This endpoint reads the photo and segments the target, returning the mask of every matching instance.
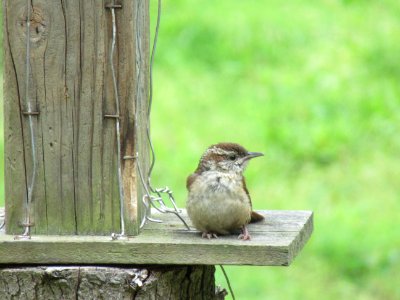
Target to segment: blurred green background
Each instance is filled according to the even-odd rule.
[[[400,0],[369,1],[357,0],[282,1],[228,0],[211,1],[177,0],[164,0],[162,20],[154,70],[154,105],[152,111],[152,134],[157,156],[152,182],[157,186],[167,185],[173,189],[181,207],[185,205],[185,179],[195,168],[200,156],[208,145],[222,141],[238,142],[250,150],[264,152],[266,156],[253,161],[246,172],[248,186],[256,209],[314,210],[315,214],[315,229],[311,240],[290,267],[226,267],[238,299],[400,299],[400,27]],[[217,282],[226,287],[222,274],[218,269]],[[155,21],[156,1],[152,0],[152,16]],[[5,194],[1,186],[1,200]]]

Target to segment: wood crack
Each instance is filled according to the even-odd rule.
[[[73,139],[72,152],[72,161],[73,161],[72,165],[73,173],[73,188],[74,204],[73,202],[74,214],[75,234],[79,233],[78,232],[77,207],[77,193],[76,189],[77,183],[77,173],[76,175],[77,169],[77,160],[75,152],[75,145],[77,137],[75,135],[75,109],[72,109],[72,131],[73,129],[72,135]],[[75,103],[77,95],[76,96],[75,83],[74,85],[74,98],[73,96],[74,102],[74,106],[75,108]]]
[[[67,29],[66,14],[64,4],[64,0],[61,0],[61,10],[64,23],[64,88],[63,99],[65,103],[65,114],[67,114],[68,106],[68,100],[67,95],[68,91],[67,86],[67,64],[68,38]],[[63,211],[64,209],[64,202],[66,201],[64,198],[63,175],[63,156],[62,149],[64,141],[63,140],[63,120],[62,109],[60,109],[60,148],[60,157],[59,161],[60,167],[60,198]],[[61,223],[63,226],[65,222],[64,217],[62,213],[63,218]],[[64,107],[61,104],[60,108]],[[71,221],[70,219],[66,222]],[[73,164],[72,167],[73,169]]]
[[[192,285],[191,278],[192,267],[190,266],[187,267],[187,271],[185,277],[185,278],[188,282],[186,294],[186,299],[190,299],[191,283]]]
[[[78,300],[79,298],[79,289],[81,281],[81,267],[78,267],[78,272],[76,285],[75,292],[75,300]]]
[[[42,162],[43,168],[43,175],[44,173],[43,181],[43,185],[45,200],[44,198],[45,204],[45,208],[46,212],[46,214],[45,212],[47,232],[49,229],[48,221],[49,219],[48,212],[49,200],[47,196],[46,166],[45,161],[46,154],[45,153],[45,141],[43,123],[43,119],[41,119],[42,139],[42,155],[43,155],[42,159],[43,163]],[[43,52],[43,78],[44,98],[43,100],[46,106],[47,103],[47,99],[46,78],[46,69],[45,65],[46,59],[46,53],[47,45],[45,49]]]

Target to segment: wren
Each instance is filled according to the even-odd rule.
[[[249,222],[255,222],[263,220],[263,216],[253,211],[251,200],[245,181],[243,174],[250,159],[264,155],[262,153],[256,152],[250,152],[240,145],[233,143],[221,143],[210,146],[201,157],[197,168],[194,173],[188,176],[186,184],[188,191],[187,207],[187,212],[195,228],[201,231],[203,238],[216,238],[220,235],[225,235],[232,234],[240,230],[239,239],[250,240],[251,238],[246,226]]]

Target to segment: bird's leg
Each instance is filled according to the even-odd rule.
[[[241,227],[242,232],[238,237],[238,239],[246,240],[250,240],[251,238],[251,237],[246,226],[247,225],[243,225],[242,229]]]
[[[216,239],[218,238],[217,234],[210,232],[203,232],[202,234],[202,238],[208,238],[206,239],[216,238]]]

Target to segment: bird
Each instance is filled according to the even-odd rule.
[[[238,238],[244,240],[250,240],[251,238],[246,225],[251,222],[257,222],[265,219],[262,215],[252,210],[252,205],[250,195],[248,191],[243,173],[251,159],[258,157],[263,156],[263,153],[257,152],[249,152],[242,146],[236,143],[229,143],[224,142],[209,146],[201,157],[196,170],[192,174],[187,177],[186,185],[188,192],[186,207],[188,215],[194,227],[202,233],[202,238],[218,238],[218,235],[226,235],[241,231]]]

